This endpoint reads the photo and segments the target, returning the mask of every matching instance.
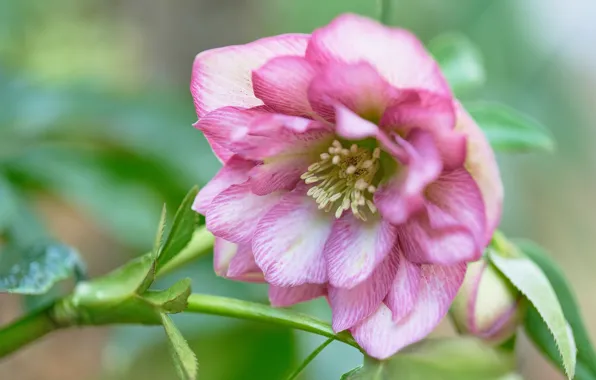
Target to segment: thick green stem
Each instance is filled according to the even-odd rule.
[[[358,345],[349,333],[343,332],[336,334],[334,332],[329,324],[312,317],[286,309],[278,309],[265,305],[236,299],[200,294],[191,294],[188,300],[188,306],[186,311],[245,319],[274,324],[301,330],[313,333],[338,340],[360,349]]]
[[[169,273],[203,256],[210,254],[212,251],[215,238],[206,228],[204,225],[195,231],[191,240],[185,248],[170,261],[166,264],[158,271],[157,276],[159,277]]]

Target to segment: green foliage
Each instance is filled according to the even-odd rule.
[[[161,315],[164,328],[167,335],[171,350],[171,355],[179,376],[181,380],[194,380],[197,378],[198,368],[198,363],[194,353],[180,332],[173,323],[168,315],[163,314]]]
[[[334,338],[329,338],[318,347],[302,362],[298,368],[288,375],[287,380],[295,380],[312,360],[317,357],[319,353],[323,351],[329,344],[335,340]]]
[[[447,338],[443,339],[430,339],[408,347],[387,360],[381,361],[366,357],[362,367],[354,369],[343,376],[341,380],[449,380],[453,379],[464,380],[475,380],[479,379],[492,380],[504,379],[514,368],[514,360],[511,354],[497,350],[474,338]]]
[[[39,243],[24,249],[17,248],[13,246],[5,246],[0,255],[0,292],[5,292],[23,294],[42,294],[48,291],[57,283],[68,278],[73,275],[82,276],[84,272],[84,267],[77,252],[73,248],[57,243]]]
[[[491,247],[488,248],[488,256],[491,261],[508,280],[523,294],[536,310],[541,318],[535,322],[543,324],[553,337],[562,360],[564,371],[569,379],[574,379],[577,351],[575,341],[555,291],[549,280],[537,264],[525,255],[514,245],[507,241],[500,233],[496,233]]]
[[[428,45],[429,50],[439,64],[445,77],[456,95],[459,96],[469,91],[477,89],[484,84],[486,77],[481,54],[474,44],[465,36],[461,34],[450,33],[441,35],[432,39]]]
[[[501,104],[481,102],[465,103],[467,110],[478,124],[485,134],[492,147],[497,151],[514,152],[545,151],[552,151],[555,146],[554,140],[548,130],[538,122],[527,116],[511,108]]]
[[[577,359],[575,380],[596,380],[596,354],[593,346],[589,339],[589,334],[580,315],[581,310],[571,289],[564,275],[557,265],[550,259],[545,251],[535,243],[524,240],[514,241],[525,255],[538,265],[550,282],[562,307],[565,317],[571,327],[577,348]],[[540,313],[533,307],[528,310],[524,326],[528,335],[533,342],[560,370],[564,371],[563,363],[556,342],[547,327],[542,321]]]

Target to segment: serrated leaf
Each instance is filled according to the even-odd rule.
[[[550,282],[557,296],[566,319],[572,329],[577,350],[576,379],[591,379],[596,380],[596,354],[593,346],[589,339],[589,334],[581,317],[580,308],[572,291],[564,275],[555,262],[550,259],[545,251],[535,243],[525,240],[516,240],[515,242],[525,255],[529,257],[535,264],[539,266]],[[525,329],[529,337],[539,349],[547,355],[554,364],[564,371],[562,360],[553,337],[549,330],[542,321],[540,315],[536,309],[532,307],[527,311],[525,322]]]
[[[167,314],[162,313],[161,316],[164,328],[168,337],[168,340],[170,344],[171,355],[180,378],[183,380],[194,380],[197,378],[198,368],[198,363],[194,353],[180,332]]]
[[[484,66],[481,53],[473,43],[465,35],[454,33],[448,33],[437,37],[430,41],[428,48],[439,64],[443,73],[453,90],[457,95],[479,87],[484,83],[486,78]]]
[[[188,303],[188,298],[191,293],[191,281],[188,277],[180,280],[166,290],[160,291],[151,291],[144,294],[142,298],[164,312],[171,313],[178,313],[184,311]]]
[[[75,249],[65,245],[53,242],[34,245],[26,248],[20,248],[13,246],[5,247],[0,254],[0,292],[35,295],[46,293],[57,283],[68,278],[78,272],[84,272],[84,265]]]
[[[514,359],[512,355],[489,346],[478,339],[467,337],[431,339],[410,346],[387,360],[381,361],[366,357],[362,368],[353,370],[343,376],[342,380],[446,380],[450,379],[467,380],[497,380],[509,375],[514,368]]]
[[[194,200],[198,192],[198,188],[194,187],[185,197],[177,211],[171,228],[165,241],[161,249],[157,262],[157,268],[158,270],[179,254],[190,241],[195,230],[198,226],[198,215],[191,207]]]
[[[156,235],[153,247],[153,252],[156,258],[159,256],[160,249],[163,245],[163,238],[165,233],[166,225],[167,209],[165,204],[164,204],[160,218]]]
[[[496,151],[519,152],[526,152],[538,150],[545,151],[552,151],[556,145],[549,131],[537,121],[509,107],[496,103],[476,102],[464,104],[467,110],[483,131],[491,145]]]
[[[553,336],[562,359],[565,372],[570,380],[574,377],[576,361],[576,349],[573,337],[569,332],[569,328],[556,294],[548,279],[538,266],[529,258],[521,254],[512,244],[502,253],[492,248],[488,248],[488,255],[491,261],[499,270],[530,302],[536,309]]]

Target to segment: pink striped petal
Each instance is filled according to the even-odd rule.
[[[332,216],[319,210],[316,203],[310,198],[306,196],[304,188],[299,188],[285,195],[278,204],[269,211],[260,221],[255,232],[252,245],[256,262],[263,271],[268,282],[277,286],[294,286],[309,283],[314,284],[325,283],[327,279],[327,267],[323,253],[323,249],[331,230],[333,223]]]
[[[377,312],[351,330],[355,339],[367,354],[378,359],[385,359],[391,356],[403,348],[424,338],[437,326],[446,314],[464,278],[466,266],[463,264],[459,265],[443,267],[442,266],[426,265],[422,266],[420,291],[416,305],[410,314],[396,323],[393,322],[391,310],[383,303]]]
[[[264,282],[262,273],[254,261],[250,245],[246,244],[238,245],[217,237],[214,246],[214,271],[220,276],[235,280],[253,282]]]
[[[264,196],[260,196],[253,194],[250,190],[251,185],[249,181],[242,184],[233,185],[214,198],[206,213],[206,226],[216,237],[220,237],[235,243],[246,243],[250,242],[257,225],[262,216],[266,214],[280,199],[282,194],[278,193],[274,193]]]
[[[376,311],[387,294],[397,271],[397,266],[398,256],[390,254],[377,267],[370,276],[370,277],[358,285],[350,289],[338,288],[330,286],[328,291],[329,295],[328,299],[332,309],[332,324],[334,331],[339,332],[350,328],[369,316]]]
[[[266,162],[255,167],[250,171],[251,183],[251,191],[258,195],[265,195],[278,190],[293,190],[300,180],[300,175],[307,171],[308,166],[312,163],[312,159],[309,155],[291,156],[280,156],[270,159]]]
[[[254,96],[251,81],[252,71],[260,67],[273,57],[289,55],[303,56],[310,36],[302,34],[287,34],[261,39],[245,45],[231,46],[209,50],[198,54],[194,62],[190,87],[199,119],[215,109],[227,106],[234,106],[246,108],[262,105],[262,101]]]
[[[411,216],[422,208],[424,203],[424,188],[438,177],[442,169],[440,158],[431,134],[418,129],[411,132],[407,141],[402,140],[401,145],[408,153],[408,163],[400,168],[389,180],[381,185],[374,196],[374,202],[383,218],[396,225],[406,222]]]
[[[382,115],[395,90],[379,75],[373,66],[365,62],[359,62],[355,64],[346,64],[338,62],[326,64],[313,79],[308,90],[308,98],[313,109],[326,120],[333,122],[335,118],[334,108],[338,104],[342,105],[359,115],[369,120],[378,121]]]
[[[238,247],[238,245],[230,242],[224,239],[218,238],[216,236],[214,244],[214,261],[213,261],[215,273],[219,276],[226,277],[230,262],[236,254]]]
[[[413,263],[406,259],[400,251],[397,244],[392,254],[399,257],[397,273],[386,298],[385,303],[391,310],[393,321],[397,322],[408,316],[412,311],[417,302],[420,289],[421,271],[421,266]]]
[[[255,166],[254,162],[245,160],[238,156],[233,156],[226,162],[224,166],[199,192],[193,204],[192,209],[202,214],[206,213],[208,207],[216,196],[224,190],[235,184],[243,183],[247,180],[249,171]]]
[[[491,148],[482,131],[461,105],[457,104],[457,125],[455,129],[467,135],[467,151],[465,167],[475,180],[482,194],[486,212],[486,218],[485,245],[489,242],[495,229],[499,223],[501,216],[503,197],[503,186],[500,175],[498,166]]]
[[[377,22],[367,18],[351,14],[347,14],[338,17],[326,26],[313,32],[306,51],[306,57],[309,61],[323,64],[339,61],[347,63],[367,62],[373,65],[380,74],[393,86],[399,88],[417,88],[426,89],[444,95],[450,96],[450,90],[437,65],[418,39],[410,32],[400,29],[386,27]]]
[[[364,119],[346,107],[341,105],[335,105],[336,130],[337,134],[345,139],[358,140],[372,137],[376,137],[379,135],[380,131],[377,125],[369,121]]]
[[[257,70],[253,71],[252,78],[254,94],[268,106],[276,112],[289,115],[302,116],[311,116],[313,112],[310,106],[307,95],[307,90],[316,72],[315,67],[303,58],[295,56],[285,56],[274,58],[270,60],[263,66]]]
[[[288,307],[298,303],[304,302],[326,295],[326,286],[321,284],[304,284],[293,287],[281,287],[270,285],[269,290],[269,297],[271,305],[275,307]]]
[[[396,235],[395,228],[383,219],[379,218],[364,222],[356,218],[351,214],[345,214],[333,224],[331,235],[324,248],[325,257],[327,262],[329,279],[330,284],[335,287],[351,289],[366,280],[389,253],[394,243]]]

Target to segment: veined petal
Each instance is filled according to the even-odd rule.
[[[396,273],[398,256],[390,254],[377,267],[370,276],[370,277],[351,289],[337,288],[329,285],[328,294],[328,298],[333,312],[332,315],[333,329],[337,332],[349,329],[377,310],[390,288]]]
[[[323,284],[304,284],[299,286],[289,287],[282,287],[271,285],[269,288],[269,297],[271,305],[275,307],[287,307],[302,302],[308,301],[317,298],[326,294],[326,286]]]
[[[464,278],[466,268],[465,264],[452,266],[422,265],[420,290],[416,304],[409,315],[395,323],[392,318],[392,311],[383,303],[374,314],[351,330],[355,339],[368,354],[378,359],[385,359],[391,356],[401,349],[426,337],[439,323],[446,314]]]
[[[306,196],[304,188],[299,188],[285,195],[278,204],[269,211],[260,221],[256,229],[252,244],[256,262],[263,271],[268,282],[277,286],[295,286],[307,283],[318,284],[327,282],[327,265],[323,253],[323,249],[331,231],[334,217],[317,209],[317,205],[312,199]]]
[[[258,195],[265,195],[278,190],[285,190],[289,191],[294,189],[300,180],[300,176],[307,170],[308,166],[313,162],[309,155],[284,155],[276,156],[255,167],[250,171],[251,185],[252,192]]]
[[[218,238],[216,236],[214,244],[214,261],[213,261],[215,273],[219,276],[226,277],[230,262],[236,254],[238,247],[238,245],[230,242],[224,239]]]
[[[395,228],[383,219],[378,218],[364,222],[356,218],[351,214],[346,214],[333,223],[333,229],[324,249],[325,257],[327,262],[329,279],[330,284],[335,287],[348,289],[353,288],[367,279],[389,253],[394,243],[396,235]]]
[[[354,112],[343,105],[335,105],[336,130],[337,134],[342,137],[347,139],[356,140],[372,137],[376,137],[379,135],[380,131],[377,125],[369,121],[364,119]]]
[[[264,282],[262,273],[256,264],[249,244],[243,244],[239,245],[220,238],[216,238],[214,246],[214,268],[216,273],[220,276],[240,281],[257,282]]]
[[[254,195],[250,190],[250,180],[242,184],[233,185],[214,198],[206,213],[206,227],[216,236],[238,244],[250,242],[257,225],[262,216],[266,214],[274,205],[278,203],[282,195],[281,193],[273,193],[263,196]]]
[[[253,71],[252,78],[254,93],[256,97],[260,99],[268,106],[276,112],[289,115],[302,116],[311,116],[313,112],[310,106],[307,95],[307,90],[316,72],[316,68],[302,57],[294,56],[283,56],[274,58],[270,60],[257,70]]]
[[[248,173],[255,165],[255,163],[251,161],[245,160],[238,156],[233,156],[228,160],[220,170],[199,192],[193,204],[192,209],[202,214],[206,213],[208,207],[216,196],[224,190],[235,184],[244,183],[248,178]]]
[[[398,245],[395,245],[393,255],[398,257],[398,266],[397,273],[389,290],[385,303],[391,311],[393,321],[397,322],[408,316],[412,311],[417,303],[418,297],[420,291],[421,275],[421,266],[413,263],[406,259],[400,250]]]
[[[324,64],[338,61],[348,63],[369,62],[393,86],[399,88],[417,88],[426,89],[444,95],[450,96],[450,90],[436,63],[415,36],[406,30],[386,27],[377,22],[364,17],[351,14],[346,14],[336,18],[328,25],[313,32],[306,51],[306,57],[309,61]]]
[[[226,106],[234,106],[246,108],[258,106],[264,103],[253,95],[252,71],[260,67],[266,62],[274,57],[292,55],[303,56],[310,36],[305,34],[287,34],[262,39],[243,45],[231,46],[205,51],[197,55],[194,62],[190,87],[198,117],[202,117],[214,110]]]

